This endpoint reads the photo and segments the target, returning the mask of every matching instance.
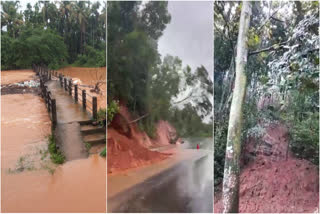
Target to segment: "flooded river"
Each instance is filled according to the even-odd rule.
[[[8,84],[20,82],[33,79],[33,76],[36,74],[31,70],[27,69],[25,70],[15,70],[5,71],[1,71],[1,84]]]
[[[51,123],[45,105],[40,97],[32,94],[1,95],[1,141],[2,145],[1,150],[1,181],[1,196],[2,212],[105,212],[106,206],[106,160],[97,155],[91,155],[89,158],[70,161],[62,165],[56,166],[52,164],[46,151],[47,147],[47,137],[51,132]]]
[[[97,82],[101,82],[100,86],[100,90],[101,90],[99,94],[90,92],[90,90],[87,90],[87,94],[89,94],[92,96],[97,96],[98,108],[106,108],[106,67],[91,68],[77,67],[66,67],[58,70],[59,73],[61,73],[66,76],[80,79],[81,81],[80,85],[87,85],[94,86]]]

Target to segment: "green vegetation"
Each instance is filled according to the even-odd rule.
[[[101,47],[101,50],[94,49],[94,48],[88,45],[86,46],[83,54],[79,54],[76,61],[75,61],[73,65],[75,66],[90,67],[101,67],[106,66],[106,47]]]
[[[100,152],[100,156],[105,157],[106,157],[106,148],[104,148],[104,150]]]
[[[252,18],[250,23],[248,44],[249,48],[248,61],[246,69],[247,81],[245,102],[243,106],[243,124],[241,134],[242,148],[249,137],[254,137],[258,139],[263,135],[265,130],[262,124],[269,124],[275,122],[280,122],[288,127],[290,139],[288,144],[295,157],[307,159],[316,165],[319,165],[319,111],[318,107],[319,97],[319,53],[319,26],[318,19],[319,13],[318,2],[291,2],[287,1],[282,4],[274,1],[269,5],[264,2],[252,2]],[[227,139],[229,115],[234,86],[235,74],[235,58],[241,8],[239,2],[221,2],[215,2],[214,13],[215,20],[214,37],[214,65],[215,69],[214,76],[214,101],[215,105],[214,114],[214,176],[214,184],[217,186],[221,184],[224,173],[225,154]],[[290,13],[281,12],[284,7],[293,9]],[[268,14],[274,14],[272,19]]]
[[[4,34],[1,39],[2,45],[2,55],[4,58],[2,61],[2,69],[27,68],[34,64],[39,64],[43,63],[47,65],[51,68],[58,68],[60,63],[67,55],[67,50],[62,38],[56,33],[49,29],[34,28],[34,29],[26,28],[21,30],[19,37],[15,39],[11,38]]]
[[[50,157],[53,163],[57,164],[61,164],[64,163],[65,159],[65,157],[57,148],[55,139],[54,135],[50,135],[48,138],[49,142],[48,146],[48,150],[50,154]]]
[[[107,14],[109,22],[113,23],[108,26],[108,81],[107,85],[108,89],[108,125],[112,120],[114,115],[117,111],[115,105],[115,100],[119,100],[126,105],[134,118],[140,118],[137,122],[141,130],[145,131],[152,138],[156,137],[155,131],[157,122],[161,120],[166,120],[172,123],[176,128],[181,136],[212,136],[212,126],[209,118],[208,121],[204,122],[205,117],[210,117],[212,110],[211,96],[213,92],[212,87],[212,82],[206,69],[202,66],[198,67],[195,71],[191,71],[190,66],[182,67],[182,61],[177,57],[167,55],[161,58],[157,48],[159,38],[172,18],[168,12],[168,2],[164,1],[151,1],[143,4],[139,1],[131,1],[129,2],[108,2],[108,9]],[[186,123],[186,117],[193,121]]]
[[[290,143],[289,145],[291,150],[297,157],[302,158],[309,160],[317,166],[318,166],[319,162],[319,116],[318,109],[317,105],[319,97],[318,89],[315,89],[311,92],[307,92],[306,94],[300,91],[292,91],[291,95],[292,101],[291,105],[287,108],[285,112],[281,113],[281,119],[288,124],[290,137]]]
[[[119,106],[118,102],[117,102],[113,100],[112,100],[108,103],[107,110],[107,122],[108,120],[107,124],[109,125],[112,121],[114,117],[119,111]],[[106,112],[104,112],[104,115],[106,115]]]
[[[69,64],[73,64],[78,66],[95,67],[106,66],[106,4],[102,8],[100,2],[92,2],[80,1],[76,2],[68,1],[58,2],[40,1],[32,5],[29,2],[22,12],[19,1],[2,1],[1,20],[1,62],[1,70],[10,69],[31,68],[32,64],[45,65],[52,69],[56,69]]]
[[[84,142],[85,146],[88,152],[90,150],[91,146],[91,144],[86,142]]]
[[[100,108],[97,113],[97,117],[96,121],[98,121],[101,126],[105,126],[106,114],[106,108]]]

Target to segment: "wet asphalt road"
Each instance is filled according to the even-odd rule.
[[[171,168],[166,170],[127,190],[113,197],[108,199],[108,212],[152,212],[165,213],[172,212],[176,213],[187,212],[189,213],[194,212],[204,212],[209,213],[213,212],[213,203],[212,199],[213,191],[212,155],[205,155],[200,158],[196,158],[182,162]]]

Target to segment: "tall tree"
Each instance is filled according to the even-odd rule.
[[[230,110],[227,142],[224,173],[223,186],[223,213],[237,213],[239,208],[239,186],[240,164],[241,142],[242,113],[242,109],[244,102],[246,91],[246,85],[247,79],[245,70],[246,68],[248,52],[248,44],[247,46],[250,20],[252,8],[251,2],[244,1],[242,6],[239,29],[237,45],[236,68],[236,75],[234,91]]]

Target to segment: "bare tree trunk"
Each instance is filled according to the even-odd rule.
[[[234,75],[234,54],[233,54],[229,68],[226,74],[223,79],[222,94],[219,109],[218,107],[218,112],[221,113],[225,106],[228,99],[226,99],[227,97],[230,93],[232,88],[232,84]]]
[[[242,9],[241,13],[239,31],[237,45],[236,68],[236,75],[234,91],[230,111],[228,131],[226,152],[224,169],[223,190],[223,213],[238,213],[239,209],[239,184],[240,166],[241,140],[242,118],[242,109],[244,102],[246,91],[246,84],[247,78],[245,72],[245,68],[247,63],[248,49],[247,43],[248,39],[248,35],[252,6],[250,1],[243,1]]]

